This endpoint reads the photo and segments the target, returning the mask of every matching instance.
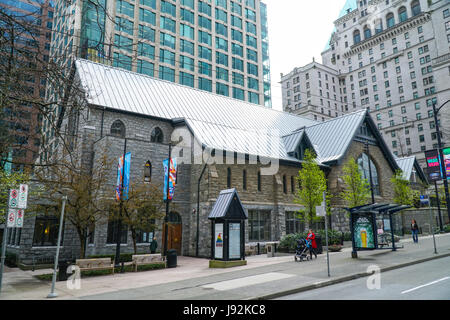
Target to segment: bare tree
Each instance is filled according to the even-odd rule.
[[[122,223],[130,227],[131,234],[133,243],[134,253],[137,253],[137,240],[138,232],[154,232],[157,228],[156,220],[164,218],[165,213],[163,209],[164,205],[162,198],[161,186],[149,183],[137,183],[130,186],[127,199],[123,200],[122,205],[122,215],[120,215],[120,201],[112,200],[108,202],[108,206],[110,213],[110,220],[115,221],[121,219]]]
[[[112,169],[112,163],[108,159],[105,150],[94,167],[89,168],[84,165],[80,158],[76,159],[73,153],[69,161],[67,156],[61,156],[53,166],[41,167],[35,169],[35,175],[42,187],[39,197],[39,202],[31,209],[34,211],[39,211],[50,206],[57,207],[56,213],[59,215],[62,195],[68,196],[65,209],[65,216],[75,228],[80,241],[80,257],[85,257],[85,242],[89,232],[89,229],[106,216],[107,212],[104,205],[105,201],[105,194],[104,189],[107,184],[109,175]]]

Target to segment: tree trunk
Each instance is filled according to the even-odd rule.
[[[136,232],[135,228],[131,227],[131,233],[133,244],[134,254],[137,254],[136,236]]]
[[[79,237],[80,243],[80,259],[84,259],[85,257],[85,245],[86,239],[85,232],[81,230],[81,229],[77,227],[77,232]]]

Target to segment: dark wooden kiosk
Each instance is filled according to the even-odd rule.
[[[221,191],[213,208],[208,218],[211,222],[211,253],[210,268],[225,268],[246,265],[245,254],[245,222],[248,218],[247,214],[241,202],[236,189],[230,189]]]

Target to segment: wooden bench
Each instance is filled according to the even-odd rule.
[[[98,258],[94,259],[76,259],[76,264],[80,269],[80,271],[101,270],[111,269],[113,274],[114,274],[114,265],[111,261],[111,258]]]
[[[134,266],[134,271],[137,272],[138,265],[143,265],[155,263],[164,263],[164,261],[161,255],[162,254],[145,254],[143,255],[132,255],[132,263]]]

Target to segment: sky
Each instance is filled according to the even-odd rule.
[[[280,73],[287,74],[292,71],[295,67],[301,67],[311,62],[314,57],[317,62],[322,63],[321,53],[324,49],[330,37],[334,27],[334,22],[338,17],[341,10],[344,6],[347,0],[264,0],[262,1],[267,4],[268,16],[269,46],[270,66],[271,64],[272,97],[272,108],[276,110],[282,110],[281,86],[279,83],[281,78]]]

